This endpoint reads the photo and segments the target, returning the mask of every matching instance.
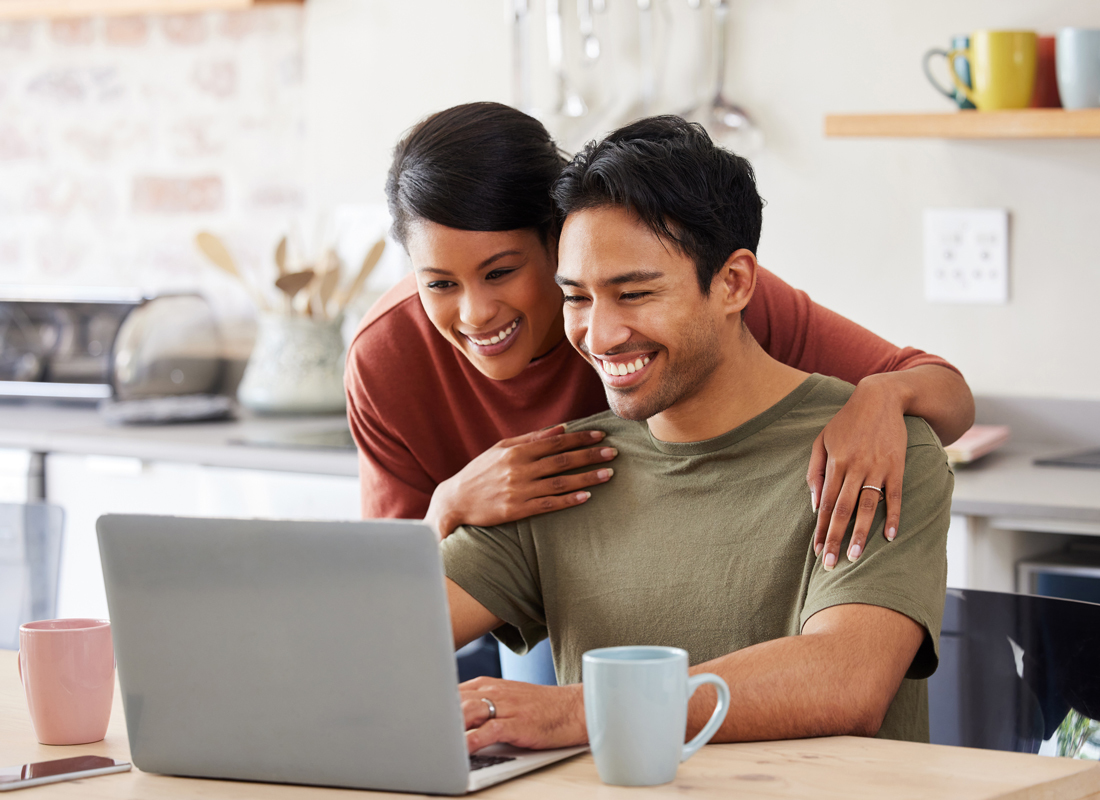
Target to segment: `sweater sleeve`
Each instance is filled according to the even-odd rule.
[[[796,289],[761,267],[758,271],[756,291],[745,312],[745,323],[762,347],[776,360],[810,373],[815,372],[839,378],[853,384],[870,375],[903,370],[925,365],[943,366],[958,373],[958,369],[942,358],[911,347],[899,348],[846,318],[813,302],[805,292]]]
[[[345,369],[345,387],[349,425],[359,453],[361,513],[364,519],[400,518],[405,519],[423,519],[428,509],[436,484],[406,445],[384,423],[369,394],[362,339],[357,337],[349,349]]]

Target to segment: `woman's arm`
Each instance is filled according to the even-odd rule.
[[[974,423],[974,399],[961,373],[944,359],[913,348],[900,348],[815,302],[761,267],[758,273],[756,292],[745,313],[745,324],[771,356],[799,369],[838,377],[857,386],[851,398],[815,441],[807,473],[812,505],[819,516],[813,543],[827,570],[835,566],[841,543],[854,512],[857,518],[847,556],[854,561],[862,552],[877,503],[884,498],[887,505],[886,537],[898,531],[907,437],[902,415],[923,416],[945,445],[954,441]],[[866,486],[883,488],[881,494]]]

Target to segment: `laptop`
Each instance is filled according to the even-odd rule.
[[[183,776],[454,795],[474,791],[584,751],[585,747],[532,752],[497,744],[468,757],[442,567],[434,533],[422,523],[403,521],[330,522],[208,519],[109,514],[98,519],[97,531],[132,760],[143,771]]]

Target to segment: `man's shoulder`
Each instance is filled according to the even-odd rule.
[[[645,421],[635,421],[622,419],[609,410],[571,421],[566,424],[566,432],[570,432],[590,430],[600,430],[611,436],[621,439],[629,437],[631,438],[646,439],[648,427]]]

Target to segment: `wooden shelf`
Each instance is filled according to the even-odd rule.
[[[199,12],[217,10],[235,10],[276,3],[301,3],[305,0],[0,0],[0,19],[65,18],[112,15],[171,14]]]
[[[940,113],[830,114],[825,117],[825,136],[830,137],[866,137],[979,139],[1100,138],[1100,109],[1067,110],[1061,109],[1025,109],[1006,111],[964,111]]]

